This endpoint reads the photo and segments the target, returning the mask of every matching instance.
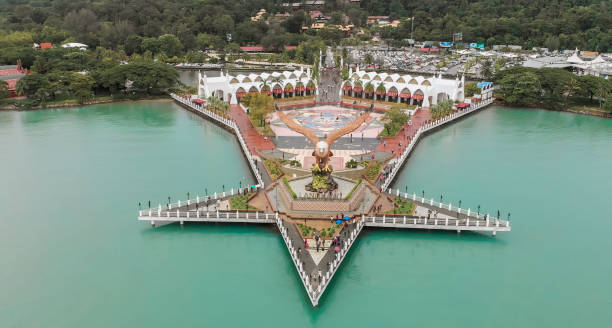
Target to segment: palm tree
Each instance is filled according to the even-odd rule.
[[[276,84],[280,84],[281,85],[281,89],[283,89],[282,86],[284,80],[282,75],[277,75],[279,76],[272,76],[269,78],[272,85],[273,85],[272,89],[274,89],[274,87]]]
[[[571,77],[568,81],[564,83],[562,91],[565,98],[564,99],[564,108],[567,108],[567,104],[569,97],[573,96],[574,93],[580,89],[579,83],[577,79],[573,77]]]
[[[596,92],[596,95],[599,99],[599,107],[602,108],[603,106],[603,100],[607,97],[608,91],[608,90],[605,84],[604,83],[600,83],[599,87]]]

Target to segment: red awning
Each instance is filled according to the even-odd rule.
[[[389,91],[388,93],[387,91],[387,96],[395,97],[398,96],[398,92],[396,91]]]
[[[306,89],[310,91],[316,90],[315,89],[315,87],[309,86],[307,86]]]
[[[347,85],[348,86],[344,86],[343,89],[345,91],[351,91],[352,89],[352,87]]]
[[[379,95],[384,95],[385,93],[385,91],[376,91],[376,94]]]
[[[285,89],[285,92],[294,92],[294,89],[292,88],[289,88]]]
[[[431,49],[427,48],[420,48],[420,51],[425,52],[427,52]]]
[[[247,95],[247,93],[245,92],[237,92],[236,95],[236,97],[243,97]]]
[[[259,92],[257,91],[249,91],[249,94],[256,94]]]
[[[301,91],[305,91],[306,88],[302,86],[300,87],[296,87],[295,90],[299,92]]]
[[[273,92],[275,94],[280,94],[284,91],[281,89],[274,89]]]
[[[272,93],[272,91],[270,90],[264,90],[261,92],[262,94],[271,95]]]
[[[363,88],[361,87],[354,87],[353,90],[355,92],[362,92],[363,90]]]
[[[420,94],[416,94],[412,96],[413,99],[418,100],[422,100],[424,99],[424,95]]]
[[[469,107],[470,105],[470,104],[463,102],[461,103],[456,105],[457,108],[462,108]]]
[[[193,99],[193,102],[198,104],[202,104],[206,102],[205,101],[200,99]]]
[[[404,98],[407,99],[411,98],[411,94],[409,93],[401,93],[400,96],[400,98]]]

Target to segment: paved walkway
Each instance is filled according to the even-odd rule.
[[[249,149],[253,152],[260,150],[271,150],[275,148],[274,144],[267,138],[260,135],[254,126],[253,126],[244,110],[238,105],[230,105],[230,112],[232,119],[236,122]]]
[[[430,119],[430,114],[429,109],[419,109],[411,118],[411,124],[406,126],[405,131],[401,131],[394,137],[386,138],[377,146],[376,150],[381,151],[391,152],[393,149],[394,157],[399,157],[414,136],[421,125],[422,125]],[[384,145],[386,140],[386,146]]]

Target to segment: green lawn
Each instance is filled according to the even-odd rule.
[[[230,201],[231,209],[236,210],[245,210],[256,209],[256,208],[252,206],[247,204],[248,200],[253,194],[251,193],[252,194],[240,195],[235,196],[231,198],[230,197]]]
[[[384,213],[389,214],[396,214],[409,215],[413,215],[416,208],[416,205],[412,202],[399,198],[395,197],[393,200],[397,206],[395,210],[391,210]]]

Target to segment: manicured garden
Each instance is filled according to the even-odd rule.
[[[315,228],[301,223],[297,223],[298,228],[303,238],[304,237],[313,237],[318,233],[320,237],[326,238],[327,237],[333,237],[339,227],[336,225],[328,228],[324,228],[320,230],[318,230]]]
[[[395,204],[395,206],[394,210],[391,210],[384,213],[388,214],[396,214],[409,215],[413,215],[416,209],[416,204],[410,201],[396,197],[392,199]]]
[[[250,194],[242,195],[238,195],[233,197],[229,199],[231,208],[233,210],[247,210],[256,209],[256,208],[248,204],[248,201],[253,194],[254,193],[248,193]]]

